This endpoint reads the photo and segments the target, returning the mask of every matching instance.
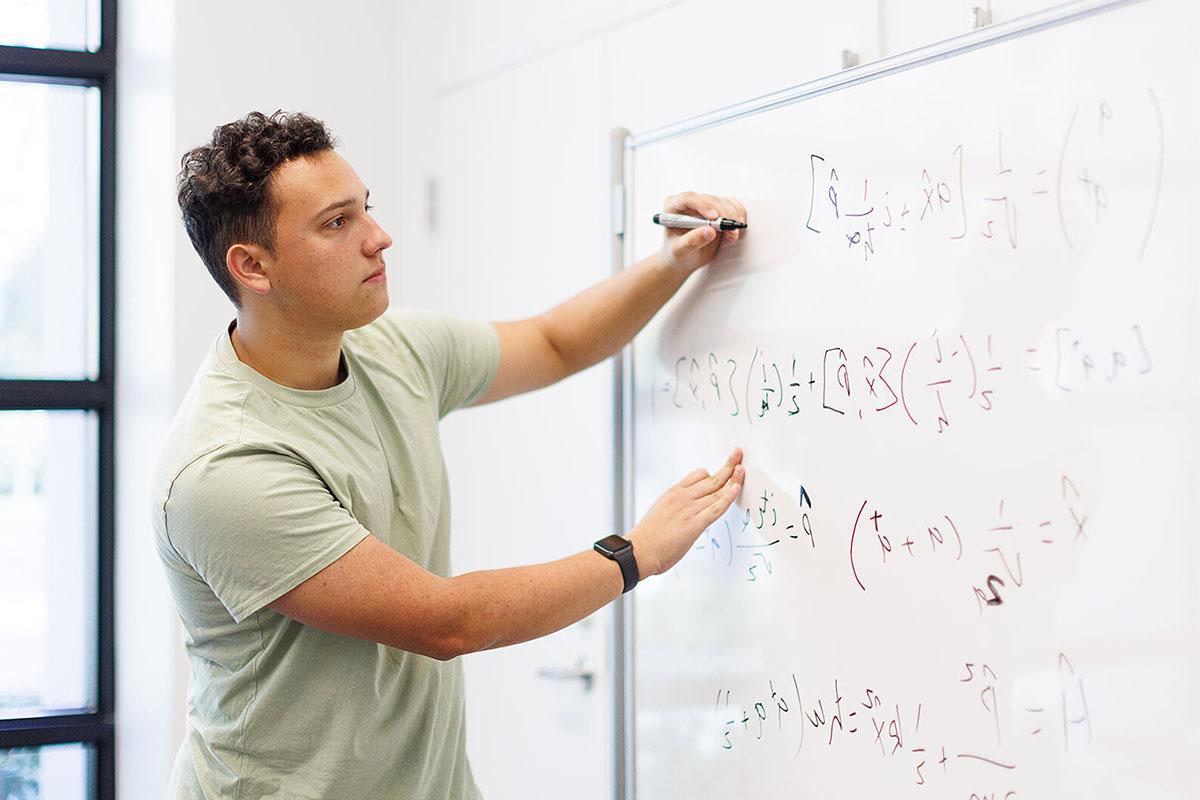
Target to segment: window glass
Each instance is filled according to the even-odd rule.
[[[82,800],[91,796],[89,788],[89,763],[91,759],[91,749],[83,745],[73,744],[36,748],[0,749],[0,800]]]
[[[0,5],[0,45],[6,45],[86,51],[98,51],[100,36],[99,0],[1,0]]]
[[[95,379],[98,369],[98,202],[99,198],[98,153],[99,94],[96,88],[0,80],[0,177],[0,277],[0,378]]]
[[[42,710],[88,709],[95,704],[97,559],[97,422],[95,412],[73,411],[0,411],[0,610],[0,717],[33,716]]]

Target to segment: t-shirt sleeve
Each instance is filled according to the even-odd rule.
[[[302,461],[283,454],[228,445],[193,460],[175,477],[163,507],[165,535],[169,546],[198,573],[238,623],[340,558],[369,534],[335,498],[314,470]]]
[[[471,404],[486,392],[495,378],[499,366],[500,350],[498,333],[490,323],[465,320],[433,312],[410,310],[390,317],[389,321],[409,343],[431,381],[438,400],[439,416],[443,417],[454,410]]]

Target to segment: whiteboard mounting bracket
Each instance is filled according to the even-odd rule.
[[[993,19],[990,1],[989,0],[986,6],[974,6],[972,9],[972,30],[979,30],[992,24]]]
[[[619,272],[623,267],[623,247],[621,247],[625,230],[625,153],[628,140],[631,136],[630,131],[624,128],[614,128],[610,133],[610,148],[609,152],[610,170],[610,232],[615,239],[613,255],[613,272]]]

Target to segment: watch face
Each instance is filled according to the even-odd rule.
[[[629,546],[629,541],[618,535],[614,534],[606,537],[595,543],[596,547],[603,550],[606,554],[613,554]]]

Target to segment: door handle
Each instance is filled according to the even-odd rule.
[[[540,668],[537,672],[538,677],[550,680],[563,681],[571,681],[578,680],[582,682],[584,692],[591,692],[595,681],[595,671],[584,666],[584,661],[581,659],[574,668]]]

